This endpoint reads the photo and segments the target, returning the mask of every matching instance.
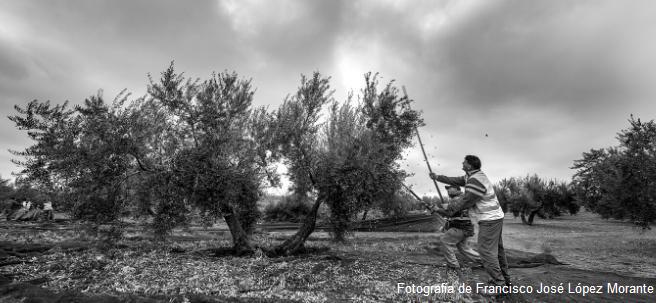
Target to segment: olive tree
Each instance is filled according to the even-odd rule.
[[[252,251],[253,247],[248,240],[248,233],[257,218],[256,203],[265,178],[276,181],[269,164],[272,154],[266,152],[272,133],[269,128],[272,118],[262,109],[251,108],[254,91],[249,80],[239,79],[236,73],[220,73],[203,82],[187,79],[175,72],[172,63],[157,82],[150,77],[147,96],[125,104],[129,95],[121,94],[111,104],[107,104],[100,93],[85,100],[83,104],[69,110],[67,103],[51,106],[49,102],[32,101],[25,107],[15,106],[18,114],[10,117],[19,129],[26,130],[35,143],[23,151],[13,153],[25,159],[16,163],[24,167],[21,174],[25,180],[46,188],[53,188],[66,195],[75,217],[90,219],[96,222],[109,222],[115,220],[127,209],[135,209],[154,216],[153,228],[158,235],[164,235],[173,227],[187,222],[187,213],[195,207],[208,217],[225,219],[233,237],[235,251],[239,253]]]
[[[532,225],[536,215],[545,218],[552,218],[560,215],[564,212],[571,214],[575,214],[579,211],[580,206],[575,199],[574,191],[571,185],[563,181],[551,180],[547,181],[541,178],[537,175],[532,175],[521,178],[513,177],[504,179],[494,186],[498,197],[504,211],[511,211],[515,217],[520,216],[523,223],[528,225]]]
[[[582,154],[582,159],[576,160],[572,169],[576,169],[573,181],[578,198],[589,209],[605,218],[629,219],[646,229],[656,218],[656,124],[653,120],[644,122],[631,116],[629,120],[629,127],[621,131],[618,135],[619,146],[591,150]]]
[[[153,230],[161,237],[174,227],[187,222],[189,211],[197,210],[210,219],[223,218],[230,229],[236,254],[254,251],[249,235],[258,216],[256,203],[266,182],[275,185],[279,183],[273,164],[280,160],[287,166],[296,191],[316,198],[313,206],[298,232],[277,247],[265,250],[278,254],[289,254],[299,251],[314,229],[318,208],[323,202],[329,206],[336,238],[342,240],[353,214],[395,194],[406,174],[398,165],[403,149],[409,146],[414,128],[421,124],[419,113],[410,109],[411,100],[400,96],[391,82],[379,90],[377,77],[367,73],[361,98],[355,101],[351,97],[341,106],[331,98],[329,79],[315,72],[311,78],[302,77],[298,91],[273,112],[252,106],[254,91],[249,80],[240,79],[236,73],[218,73],[204,81],[189,79],[175,72],[172,64],[157,81],[150,77],[146,96],[127,102],[129,95],[122,93],[111,103],[106,103],[100,93],[85,100],[82,105],[69,108],[67,103],[53,106],[48,102],[32,101],[25,107],[16,106],[17,114],[9,118],[33,139],[34,145],[13,153],[25,160],[15,162],[24,168],[20,176],[28,182],[51,190],[64,198],[75,217],[89,219],[95,222],[113,222],[128,212],[153,216]]]
[[[144,121],[154,121],[160,131],[151,134],[151,145],[135,156],[142,165],[156,179],[149,195],[156,204],[155,222],[163,225],[182,214],[191,207],[196,207],[207,217],[224,219],[232,234],[235,251],[240,254],[254,250],[247,237],[258,217],[256,204],[266,177],[275,182],[270,164],[271,153],[266,152],[271,133],[268,129],[270,118],[263,109],[253,109],[252,104],[254,91],[249,80],[239,79],[236,73],[216,73],[208,80],[202,82],[185,79],[181,74],[176,74],[171,66],[157,83],[151,79],[148,88],[149,98],[134,109],[148,117],[154,117]]]
[[[22,151],[11,151],[25,160],[12,160],[23,168],[19,177],[21,181],[53,196],[66,196],[60,200],[62,208],[70,210],[76,217],[99,222],[109,222],[116,219],[125,201],[125,196],[121,189],[131,170],[131,158],[128,153],[131,145],[127,141],[128,126],[124,123],[129,113],[121,108],[127,97],[123,92],[111,104],[107,104],[100,93],[84,100],[82,104],[70,109],[67,102],[53,106],[48,102],[31,101],[24,107],[14,106],[18,114],[8,117],[22,130],[27,130],[28,135],[36,143]]]
[[[314,229],[317,210],[322,203],[326,203],[330,209],[334,235],[337,240],[342,240],[352,218],[357,212],[371,206],[375,201],[392,196],[400,187],[405,174],[398,165],[403,149],[410,146],[414,128],[421,124],[419,113],[410,109],[411,100],[406,97],[399,97],[398,91],[391,82],[379,91],[377,77],[370,74],[365,75],[365,87],[358,102],[354,101],[352,95],[341,105],[332,100],[328,79],[315,72],[311,78],[302,77],[300,87],[295,95],[286,99],[277,112],[279,149],[297,188],[305,188],[316,196],[312,211],[296,234],[276,249],[280,252],[289,253],[302,248],[304,242]],[[323,109],[329,114],[322,120]]]

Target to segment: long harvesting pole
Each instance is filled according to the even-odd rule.
[[[414,191],[404,184],[402,182],[403,187],[409,192],[432,213],[433,212],[434,210],[432,206],[434,205],[428,203],[428,202],[422,200]],[[441,215],[433,213],[433,215],[437,217],[439,222],[440,226],[443,226],[446,221]],[[439,209],[442,206],[438,206]]]
[[[432,175],[433,172],[431,168],[430,164],[427,158],[423,144],[417,127],[415,127],[416,135],[420,144],[421,149],[426,163],[429,171]],[[444,204],[444,200],[439,189],[437,182],[434,179],[430,178],[433,182],[439,196],[441,203]],[[403,91],[406,98],[408,97],[405,86],[402,86]]]
[[[432,205],[427,202],[422,200],[411,188],[406,185],[402,183],[402,186],[410,193],[423,205],[430,211],[433,211],[433,205]]]

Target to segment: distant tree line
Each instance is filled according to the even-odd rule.
[[[576,170],[571,182],[551,180],[547,181],[536,175],[519,178],[505,178],[495,185],[495,191],[505,211],[511,211],[516,217],[520,216],[525,224],[531,225],[536,215],[545,218],[551,218],[565,213],[576,214],[582,205],[591,212],[600,214],[603,218],[626,219],[647,230],[656,218],[656,124],[653,120],[645,122],[630,116],[629,127],[621,131],[617,136],[619,146],[591,150],[582,154],[582,159],[575,160],[572,169]]]
[[[38,208],[43,206],[44,202],[49,202],[50,198],[48,194],[34,188],[24,182],[19,181],[12,183],[10,179],[5,179],[0,176],[0,213],[4,213],[7,215],[21,207],[23,201],[30,201],[34,207]]]
[[[562,215],[563,213],[576,214],[580,209],[580,204],[576,201],[574,191],[570,184],[563,181],[551,180],[547,181],[536,175],[532,175],[521,178],[516,177],[504,178],[494,186],[498,198],[505,212],[511,211],[515,217],[521,217],[523,223],[531,226],[536,215],[542,218],[551,218]]]

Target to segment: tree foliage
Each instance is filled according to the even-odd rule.
[[[116,219],[125,201],[121,188],[125,177],[129,170],[131,160],[126,151],[132,146],[126,142],[128,129],[125,123],[128,112],[121,108],[127,97],[123,92],[110,104],[105,103],[101,91],[73,109],[69,109],[67,101],[60,105],[51,106],[49,101],[41,102],[34,100],[28,103],[26,107],[15,106],[18,115],[8,117],[22,130],[27,130],[28,135],[36,143],[23,151],[12,151],[14,155],[24,157],[24,161],[12,160],[24,168],[20,175],[21,182],[31,185],[45,193],[67,196],[61,202],[61,208],[70,210],[78,218],[90,219],[99,222],[106,222]]]
[[[8,179],[3,179],[0,175],[0,201],[1,201],[12,198],[13,200],[14,189],[12,185],[10,184],[10,180]]]
[[[354,101],[352,95],[341,105],[330,98],[329,78],[323,78],[316,72],[311,79],[302,78],[300,88],[295,96],[286,100],[277,112],[279,124],[281,151],[289,170],[295,188],[314,192],[317,196],[317,205],[324,202],[329,206],[331,214],[330,219],[336,240],[343,240],[352,217],[360,211],[372,206],[374,202],[392,197],[401,188],[401,181],[407,176],[397,163],[401,158],[403,149],[410,146],[414,128],[422,123],[418,113],[410,108],[411,100],[406,97],[400,97],[392,81],[379,91],[377,75],[365,74],[365,87],[358,102]],[[321,112],[327,106],[327,117],[322,121]]]
[[[266,117],[260,109],[252,109],[252,103],[254,91],[249,80],[241,80],[236,73],[220,73],[203,82],[186,79],[180,74],[176,74],[171,65],[157,83],[151,79],[148,92],[151,97],[138,107],[145,116],[154,118],[144,120],[156,121],[158,131],[151,134],[156,137],[151,148],[146,150],[139,156],[146,171],[152,171],[157,184],[147,196],[155,197],[156,209],[155,224],[166,230],[166,222],[185,222],[185,215],[191,206],[198,208],[205,217],[216,218],[223,217],[227,222],[240,249],[250,249],[244,235],[252,231],[253,226],[259,215],[256,206],[264,178],[271,174],[266,151]]]
[[[245,235],[251,230],[258,216],[256,205],[263,179],[267,176],[276,181],[269,165],[270,153],[266,153],[268,138],[271,134],[267,128],[271,119],[263,109],[253,109],[251,105],[254,91],[249,80],[240,80],[236,73],[220,73],[203,82],[190,80],[175,72],[172,63],[157,82],[150,77],[147,96],[126,103],[129,95],[122,93],[110,104],[106,103],[100,93],[85,100],[83,104],[70,109],[67,103],[53,106],[48,102],[32,101],[25,107],[16,106],[17,115],[9,117],[22,130],[26,130],[35,143],[23,151],[13,152],[26,160],[14,161],[23,167],[21,174],[23,180],[66,197],[67,207],[77,218],[88,219],[94,222],[112,222],[128,210],[154,216],[153,227],[158,236],[164,235],[172,228],[188,221],[187,215],[191,209],[197,209],[210,218],[224,217],[236,237],[236,247],[249,250]]]
[[[572,169],[577,169],[573,180],[577,196],[589,210],[601,214],[603,218],[629,219],[646,228],[656,219],[656,159],[656,124],[653,120],[644,122],[631,116],[629,120],[629,127],[618,134],[617,138],[619,142],[618,146],[591,150],[582,154],[582,159],[576,160]]]
[[[22,168],[21,179],[58,199],[76,217],[98,223],[113,222],[125,215],[152,215],[155,234],[161,238],[174,227],[188,223],[190,212],[196,211],[209,221],[223,218],[230,228],[236,253],[254,251],[249,236],[259,215],[256,205],[265,181],[276,186],[280,182],[273,165],[280,160],[287,166],[298,199],[314,197],[315,201],[299,232],[273,251],[288,254],[298,251],[314,228],[318,208],[323,202],[329,206],[337,238],[342,240],[352,216],[376,201],[393,196],[407,174],[398,166],[402,150],[410,145],[413,129],[421,124],[419,113],[410,109],[411,100],[400,96],[391,82],[379,91],[377,75],[365,75],[365,88],[358,103],[350,98],[340,105],[332,99],[329,80],[316,72],[309,78],[302,76],[300,87],[294,95],[287,97],[278,109],[272,112],[252,106],[254,91],[249,80],[240,79],[236,73],[216,73],[204,81],[190,79],[176,72],[172,63],[156,81],[150,75],[146,96],[132,100],[123,92],[111,103],[105,102],[101,92],[87,99],[80,105],[70,108],[67,103],[52,106],[49,102],[32,101],[24,107],[16,106],[17,114],[9,117],[19,129],[26,131],[35,143],[23,151],[13,152],[24,160],[15,160]]]
[[[281,196],[280,200],[266,204],[263,211],[263,219],[268,222],[302,222],[310,213],[312,209],[312,202],[309,197],[303,198],[297,196],[297,195],[293,193],[290,195]]]

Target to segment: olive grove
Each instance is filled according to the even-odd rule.
[[[222,218],[229,228],[236,254],[251,253],[256,247],[249,237],[259,216],[257,203],[265,187],[280,185],[280,177],[276,171],[277,162],[286,165],[294,193],[314,199],[313,207],[297,233],[276,247],[262,247],[268,253],[291,254],[301,250],[307,238],[314,230],[318,208],[324,203],[328,206],[335,238],[342,241],[354,215],[380,201],[394,196],[407,174],[398,165],[403,149],[410,146],[414,128],[423,124],[419,114],[410,108],[411,100],[400,96],[392,81],[380,88],[377,75],[367,74],[362,94],[339,103],[332,98],[330,79],[316,72],[310,77],[302,76],[297,92],[289,96],[274,110],[253,106],[254,90],[250,80],[241,79],[236,73],[218,73],[203,81],[190,79],[176,72],[172,63],[156,81],[150,75],[146,96],[134,99],[123,92],[111,102],[106,102],[101,92],[72,107],[66,102],[55,105],[35,100],[24,106],[15,106],[16,114],[9,117],[20,130],[25,130],[34,143],[23,151],[13,151],[21,168],[20,180],[43,192],[74,217],[97,223],[112,223],[124,216],[150,216],[152,230],[158,238],[164,238],[174,227],[187,224],[191,213],[196,212],[209,221]]]

